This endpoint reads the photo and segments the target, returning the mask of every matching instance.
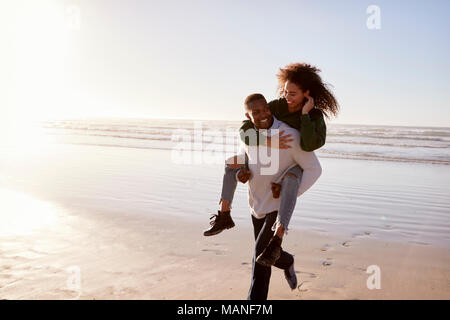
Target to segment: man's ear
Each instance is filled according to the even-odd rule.
[[[251,121],[251,118],[248,113],[245,113],[245,115],[247,118],[247,119]]]
[[[305,91],[305,95],[308,96],[310,96],[310,90],[309,89]]]

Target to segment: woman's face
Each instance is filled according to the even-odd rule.
[[[294,112],[300,110],[302,106],[305,99],[305,94],[295,83],[288,81],[285,83],[284,90],[285,98],[286,98],[289,109],[289,111]],[[309,90],[307,90],[306,93],[309,93]]]

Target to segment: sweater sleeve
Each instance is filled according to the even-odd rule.
[[[267,137],[266,136],[262,134],[258,134],[258,131],[254,129],[254,127],[251,121],[249,120],[244,120],[239,130],[240,136],[242,142],[249,146],[262,145],[266,145],[267,141]]]
[[[310,113],[301,116],[301,128],[300,132],[301,134],[300,145],[303,150],[310,152],[320,148],[325,144],[326,136],[326,125],[324,120],[322,111],[318,109],[313,109]]]

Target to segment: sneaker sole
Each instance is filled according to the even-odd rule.
[[[211,236],[216,235],[222,232],[222,231],[230,229],[234,227],[235,226],[233,222],[233,225],[227,226],[226,228],[218,230],[214,232],[207,232],[209,233],[204,232],[203,236]]]

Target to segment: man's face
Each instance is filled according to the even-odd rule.
[[[257,129],[267,129],[272,126],[273,120],[271,113],[266,101],[261,99],[250,102],[247,106],[247,110],[246,117],[254,124]]]

